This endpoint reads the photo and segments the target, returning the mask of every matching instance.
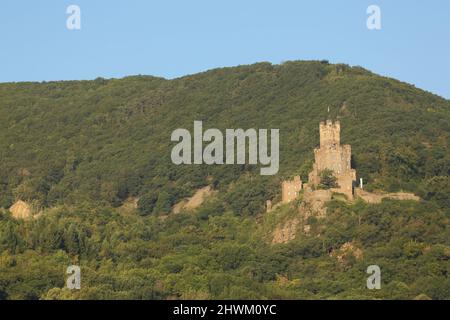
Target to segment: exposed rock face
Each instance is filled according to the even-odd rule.
[[[187,199],[184,199],[182,200],[173,206],[172,211],[173,213],[177,214],[181,212],[185,207],[185,206],[188,201]]]
[[[127,212],[133,211],[137,209],[138,208],[138,204],[139,198],[131,197],[130,197],[126,199],[120,208],[122,211]]]
[[[291,220],[276,228],[276,230],[274,231],[272,243],[277,244],[286,243],[294,239],[295,239],[296,234],[298,229],[297,228],[299,224],[299,219],[296,218]]]
[[[326,213],[326,203],[331,200],[332,194],[331,190],[316,190],[314,191],[308,191],[304,193],[304,198],[303,200],[298,208],[298,217],[292,219],[282,224],[278,225],[273,234],[273,238],[272,243],[276,244],[279,243],[286,243],[295,239],[297,233],[301,226],[304,233],[309,233],[311,227],[307,223],[309,217],[314,216],[323,217]]]
[[[338,262],[345,264],[350,256],[352,256],[357,259],[355,260],[360,260],[363,256],[363,251],[354,244],[351,242],[347,242],[342,245],[339,249],[334,251],[330,254],[331,256],[336,258]]]
[[[11,206],[9,210],[14,218],[17,219],[29,219],[33,217],[32,210],[31,206],[25,202],[21,200],[19,200],[12,206]]]
[[[190,198],[184,199],[178,203],[173,207],[173,213],[179,213],[183,210],[191,210],[195,209],[204,203],[204,202],[207,198],[213,194],[213,191],[210,185],[200,189],[196,191],[196,193]]]
[[[212,188],[209,186],[207,186],[203,188],[198,190],[192,197],[188,199],[188,201],[185,206],[186,209],[194,209],[200,206],[205,201],[208,196],[212,194]]]

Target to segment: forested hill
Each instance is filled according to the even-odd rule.
[[[326,60],[305,62],[287,62],[280,65],[265,63],[213,70],[172,80],[143,76],[106,80],[0,84],[0,299],[365,299],[370,298],[408,299],[417,298],[450,299],[450,229],[450,152],[450,101],[396,80],[379,76],[359,67],[329,64]],[[352,166],[364,180],[368,191],[409,191],[421,196],[420,202],[385,200],[381,204],[351,203],[334,200],[329,203],[325,218],[309,218],[310,232],[298,231],[294,240],[285,244],[272,244],[274,228],[298,215],[297,204],[283,206],[265,214],[265,200],[280,201],[280,182],[299,173],[305,182],[313,162],[313,149],[319,145],[319,122],[328,117],[341,120],[341,142],[352,146]],[[259,165],[174,165],[171,161],[171,133],[178,128],[185,128],[192,132],[195,119],[203,121],[203,128],[280,129],[280,171],[275,176],[260,176]],[[173,213],[174,205],[208,185],[213,191],[210,199],[199,208]],[[82,273],[82,290],[64,290],[67,266],[80,265]],[[26,201],[37,214],[34,219],[15,219],[7,209],[18,200]],[[382,290],[366,289],[367,267],[376,264],[382,269]]]
[[[117,207],[129,196],[141,196],[148,192],[169,195],[170,204],[192,192],[197,188],[211,183],[220,187],[234,181],[245,171],[256,172],[257,168],[238,166],[174,166],[170,160],[170,151],[174,144],[170,140],[171,132],[177,128],[192,130],[194,120],[202,120],[205,128],[280,128],[280,171],[278,177],[300,173],[305,180],[313,159],[313,149],[318,143],[318,123],[326,118],[329,106],[331,118],[340,118],[342,125],[342,141],[353,146],[354,166],[371,188],[392,191],[402,189],[415,192],[438,176],[447,176],[450,165],[448,148],[450,119],[450,102],[401,82],[378,76],[361,68],[317,62],[288,62],[281,65],[265,63],[214,70],[173,80],[142,76],[110,80],[0,84],[0,205],[7,208],[17,199],[34,201],[45,208],[61,203],[104,202]],[[268,196],[277,191],[268,187]]]

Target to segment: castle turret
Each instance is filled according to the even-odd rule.
[[[319,126],[320,134],[320,146],[323,147],[334,145],[340,146],[340,123],[341,122],[337,121],[333,123],[330,119],[325,122],[321,122]]]

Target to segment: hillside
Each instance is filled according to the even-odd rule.
[[[213,70],[173,80],[143,76],[107,80],[0,84],[0,207],[5,208],[0,216],[0,298],[135,298],[139,299],[194,298],[413,298],[423,293],[432,299],[449,299],[450,215],[450,155],[448,151],[450,130],[450,101],[395,80],[379,76],[361,68],[310,61],[273,65],[266,63]],[[417,202],[384,201],[380,204],[330,202],[326,218],[311,222],[311,233],[301,234],[289,244],[272,245],[268,236],[285,216],[296,215],[296,207],[285,206],[265,215],[265,200],[279,201],[281,179],[299,174],[305,181],[312,165],[313,151],[319,140],[318,123],[328,116],[341,120],[343,142],[352,145],[353,166],[365,181],[367,190],[404,191],[416,193],[424,200]],[[171,132],[178,128],[192,129],[194,120],[202,120],[205,128],[280,128],[280,170],[278,175],[261,177],[257,166],[177,166],[171,163]],[[209,185],[216,191],[213,197],[197,208],[171,215],[173,206]],[[83,270],[83,289],[76,292],[58,289],[64,287],[65,267],[79,263]],[[371,264],[382,264],[385,289],[375,292],[365,289],[366,267]],[[13,219],[6,210],[18,200],[26,201],[40,214],[39,218],[27,221]],[[331,254],[349,242],[363,251],[363,256],[338,259]],[[136,208],[122,206],[138,199]]]

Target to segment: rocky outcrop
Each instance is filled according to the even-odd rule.
[[[133,197],[129,197],[124,201],[122,205],[119,209],[123,212],[133,212],[138,208],[138,204],[139,198]]]
[[[179,213],[183,210],[193,210],[202,205],[206,199],[214,193],[210,185],[205,187],[200,189],[196,191],[196,192],[192,197],[188,198],[182,200],[173,207],[172,212],[175,213]]]
[[[326,203],[332,199],[332,192],[329,190],[318,190],[312,191],[306,190],[303,196],[303,200],[298,207],[298,216],[277,226],[273,234],[272,244],[286,243],[295,239],[297,234],[301,229],[305,234],[309,233],[311,227],[308,223],[308,218],[311,216],[323,217],[326,213]]]
[[[11,206],[9,210],[14,218],[17,219],[30,219],[33,217],[32,210],[31,206],[27,203],[21,200],[19,200]]]
[[[358,260],[362,259],[363,255],[363,251],[354,244],[354,243],[350,242],[346,242],[337,250],[333,250],[330,255],[331,257],[335,257],[339,263],[343,264],[347,263],[347,262],[352,255],[356,260]]]
[[[297,231],[298,231],[299,219],[295,218],[291,220],[276,228],[276,229],[273,234],[273,238],[272,243],[275,244],[279,244],[286,243],[295,239]]]

